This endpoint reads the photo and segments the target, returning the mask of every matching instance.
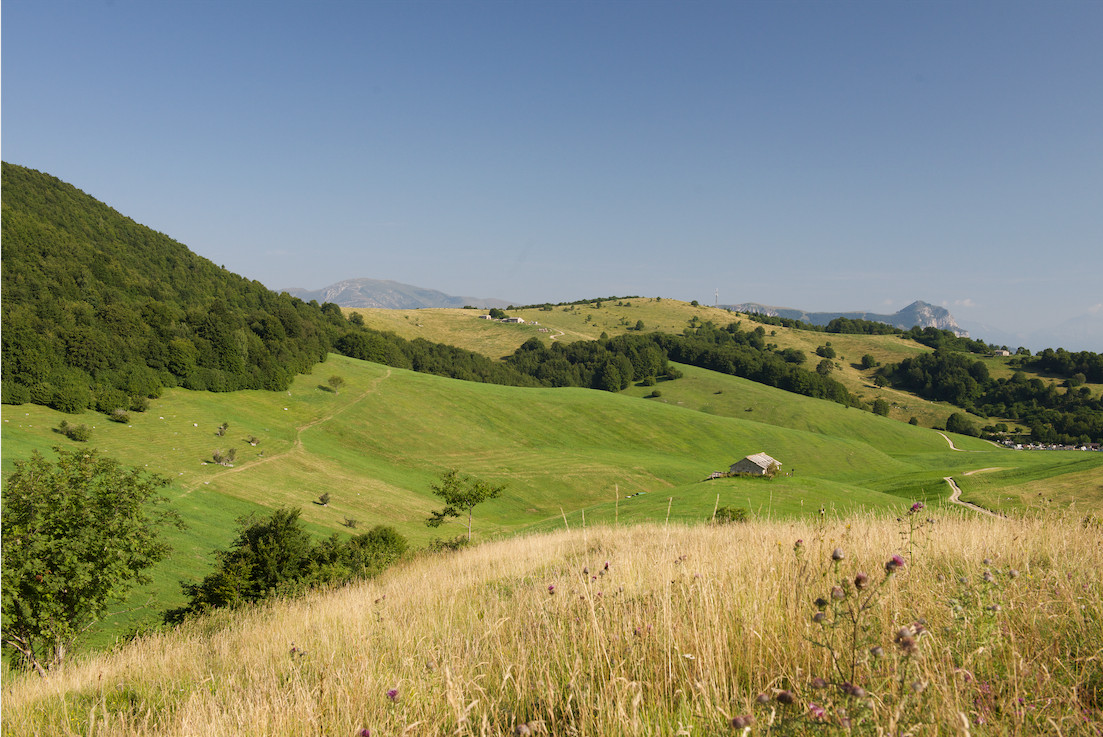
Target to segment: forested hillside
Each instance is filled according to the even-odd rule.
[[[2,208],[3,272],[3,401],[45,404],[64,411],[78,411],[93,405],[105,411],[139,405],[168,385],[219,391],[286,388],[292,377],[324,359],[344,321],[339,309],[322,310],[220,268],[169,237],[138,224],[72,186],[39,172],[4,162]]]
[[[308,303],[229,272],[172,239],[137,223],[72,186],[46,174],[4,162],[3,167],[2,264],[3,403],[38,403],[66,412],[80,412],[90,407],[120,417],[129,410],[141,410],[166,387],[179,386],[193,390],[286,389],[294,375],[308,371],[332,350],[394,366],[463,379],[506,384],[536,383],[506,366],[470,352],[371,330],[344,318],[338,305]]]

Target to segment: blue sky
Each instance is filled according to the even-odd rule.
[[[182,2],[7,0],[2,4],[2,153],[4,160],[50,172],[231,270],[275,287],[319,288],[348,277],[391,279],[454,294],[536,302],[631,294],[713,302],[754,301],[809,310],[896,310],[917,299],[947,306],[960,320],[1025,332],[1079,315],[1103,316],[1103,43],[1103,2],[368,2]]]

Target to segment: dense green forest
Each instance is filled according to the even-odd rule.
[[[74,414],[91,407],[117,417],[142,409],[166,387],[179,386],[193,390],[286,389],[294,375],[309,371],[333,350],[360,358],[460,379],[519,385],[539,383],[505,365],[469,351],[374,331],[344,318],[338,305],[307,303],[227,271],[165,235],[138,224],[72,186],[46,174],[4,162],[2,172],[2,337],[3,366],[2,401],[9,404],[36,403]]]
[[[502,362],[455,347],[368,329],[357,314],[346,320],[338,305],[302,301],[227,271],[165,235],[138,224],[72,186],[37,171],[4,162],[2,177],[2,402],[11,404],[36,403],[74,414],[92,407],[118,420],[143,409],[168,386],[195,390],[286,389],[295,374],[311,371],[331,351],[392,366],[466,380],[517,386],[572,386],[618,391],[631,384],[678,376],[671,360],[733,375],[800,394],[852,405],[857,402],[831,374],[830,356],[807,370],[803,352],[768,346],[762,326],[749,331],[694,321],[681,335],[653,333],[547,345],[533,338]],[[1029,426],[1035,440],[1050,442],[1103,441],[1103,405],[1081,384],[1103,381],[1103,358],[1098,354],[1048,350],[1033,357],[1026,352],[1012,360],[1015,365],[1064,377],[1067,392],[1019,374],[1009,379],[991,380],[984,364],[967,356],[992,349],[984,343],[932,328],[897,329],[880,323],[839,318],[823,328],[780,318],[752,316],[755,320],[830,333],[896,334],[934,348],[935,352],[881,368],[882,379],[931,399],[944,400],[978,414],[1012,419]]]
[[[199,390],[284,389],[293,377],[324,359],[344,321],[338,308],[312,306],[224,270],[166,236],[138,224],[58,179],[29,169],[4,163],[2,173],[3,402],[46,404],[62,411],[140,409],[144,398],[157,396],[162,387],[181,386]]]
[[[1095,397],[1089,387],[1081,386],[1084,374],[1080,371],[1063,392],[1054,384],[1017,372],[1009,378],[992,379],[986,364],[963,353],[940,348],[931,353],[923,354],[879,369],[879,375],[892,384],[929,399],[949,402],[977,414],[1011,419],[1029,427],[1031,438],[1037,442],[1071,444],[1103,441],[1103,398]],[[1098,354],[1086,354],[1079,359],[1050,363],[1048,356],[1056,353],[1048,350],[1039,356],[1040,364],[1030,363],[1055,372],[1059,364],[1066,371],[1093,370],[1101,358]]]

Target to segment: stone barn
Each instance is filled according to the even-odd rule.
[[[760,475],[766,475],[770,473],[772,468],[775,472],[780,470],[781,463],[764,452],[750,455],[737,462],[730,467],[730,473],[735,474]]]

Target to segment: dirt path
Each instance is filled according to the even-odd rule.
[[[956,447],[950,437],[940,431],[939,434],[945,439],[949,446],[951,450],[959,452],[968,452],[968,451]]]
[[[354,406],[373,393],[378,389],[379,384],[392,374],[389,368],[385,375],[373,381],[371,386],[364,392],[352,401],[333,411],[296,428],[296,437],[291,447],[286,451],[254,460],[217,472],[210,476],[194,481],[186,488],[185,495],[190,493],[201,485],[209,484],[213,480],[225,475],[239,472],[286,457],[302,448],[302,435],[305,431],[330,420]]]
[[[983,514],[995,517],[1002,517],[1000,515],[977,505],[960,500],[961,490],[952,477],[944,477],[944,480],[951,486],[952,492],[949,502],[963,506]],[[982,469],[965,474],[994,470],[996,469]]]
[[[970,476],[979,473],[992,472],[996,471],[1005,470],[1001,467],[990,467],[988,468],[978,469],[967,472],[963,475]]]

